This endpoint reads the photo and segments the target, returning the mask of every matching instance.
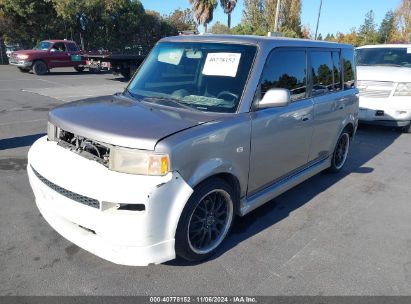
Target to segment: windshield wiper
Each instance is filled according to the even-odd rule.
[[[197,111],[202,111],[198,109],[189,105],[189,104],[175,98],[168,97],[152,96],[148,96],[143,99],[145,102],[147,98],[149,101],[150,99],[152,100],[167,101],[178,105],[184,108]]]
[[[141,102],[141,100],[139,100],[127,87],[124,89],[124,93],[126,93],[130,97],[135,100]]]

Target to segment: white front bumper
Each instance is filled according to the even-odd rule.
[[[29,152],[28,159],[28,174],[36,199],[37,206],[48,223],[58,232],[70,241],[100,257],[118,264],[142,266],[151,263],[161,263],[175,258],[174,241],[175,232],[181,212],[193,191],[176,171],[164,176],[145,176],[120,173],[109,170],[104,166],[59,146],[54,142],[47,141],[44,137],[34,143]],[[91,207],[71,199],[69,194],[52,188],[43,181],[33,172],[32,167],[45,179],[73,194],[77,194],[98,200],[99,203],[104,202],[127,204],[145,204],[145,211],[118,210],[114,208],[105,210]]]
[[[360,96],[359,101],[359,120],[363,122],[372,122],[376,123],[380,122],[384,124],[396,126],[405,126],[409,124],[411,120],[411,97],[401,97],[391,96],[387,98],[369,98]],[[383,111],[384,115],[376,115],[377,111]]]

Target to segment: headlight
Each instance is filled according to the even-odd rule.
[[[58,137],[58,128],[56,126],[49,122],[47,122],[47,134],[48,140],[53,141],[57,141]]]
[[[168,155],[164,154],[158,154],[153,152],[117,147],[110,148],[109,169],[111,170],[125,173],[145,175],[166,175],[169,171],[169,159]]]
[[[411,96],[411,83],[398,83],[397,87],[394,93],[394,96]]]
[[[18,59],[22,59],[23,60],[28,59],[29,56],[25,54],[18,54],[17,57]]]

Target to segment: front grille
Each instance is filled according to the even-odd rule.
[[[374,98],[387,98],[390,96],[391,92],[392,91],[376,90],[361,90],[360,88],[360,96]]]
[[[99,209],[100,208],[100,204],[98,200],[81,195],[68,190],[61,187],[53,183],[44,177],[40,174],[31,166],[30,166],[36,176],[46,185],[53,190],[62,195],[70,199],[85,205],[95,208]]]
[[[360,94],[360,96],[366,97],[377,98],[387,98],[390,96],[394,86],[394,82],[376,81],[357,81],[357,86],[359,90]]]
[[[100,143],[96,141],[76,135],[70,132],[64,130],[58,127],[57,138],[58,136],[58,144],[64,148],[66,148],[88,159],[96,161],[104,166],[108,167],[109,156],[110,152],[110,146],[106,144]]]

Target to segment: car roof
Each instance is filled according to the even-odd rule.
[[[374,48],[411,48],[411,44],[379,44],[375,45],[367,45],[355,48],[357,49]]]
[[[75,43],[75,42],[71,40],[67,40],[61,39],[60,40],[56,39],[57,40],[42,40],[44,41],[53,43],[60,42]]]
[[[352,46],[348,44],[344,44],[333,42],[315,40],[303,39],[288,38],[278,37],[258,36],[250,35],[226,35],[206,34],[201,35],[174,36],[161,39],[160,42],[205,42],[226,43],[247,44],[264,46],[269,47],[317,47],[340,48],[352,48]]]

